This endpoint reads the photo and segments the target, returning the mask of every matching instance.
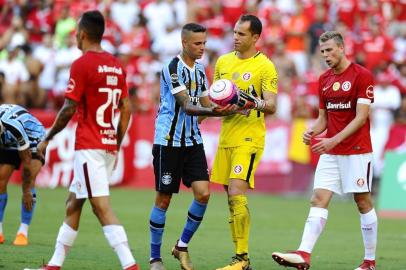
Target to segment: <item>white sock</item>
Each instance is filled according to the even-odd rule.
[[[2,222],[0,222],[0,234],[4,233],[3,232]]]
[[[311,253],[314,247],[314,246],[323,230],[327,220],[328,216],[328,210],[324,208],[315,207],[311,207],[305,226],[303,234],[301,243],[298,250],[308,252],[306,253]]]
[[[134,258],[129,247],[128,242],[127,236],[123,226],[119,225],[108,225],[103,227],[103,229],[105,236],[109,243],[116,253],[120,261],[121,265],[124,269],[130,267],[136,263]]]
[[[56,242],[54,254],[48,264],[48,265],[53,266],[62,266],[63,263],[69,250],[73,245],[78,233],[78,231],[73,230],[70,226],[65,223],[63,223],[59,231]]]
[[[21,222],[19,229],[17,233],[18,234],[22,233],[23,234],[26,236],[28,236],[28,231],[29,225],[22,223]]]
[[[180,238],[177,244],[178,247],[188,247],[188,244],[183,242]]]
[[[375,260],[375,256],[377,243],[377,239],[378,221],[375,209],[372,209],[372,210],[365,214],[360,213],[361,229],[364,244],[365,252],[365,257],[363,257],[367,260]]]

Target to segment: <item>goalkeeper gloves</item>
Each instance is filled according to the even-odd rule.
[[[261,99],[255,97],[240,90],[239,93],[239,100],[237,104],[240,108],[245,109],[253,109],[261,111],[265,108],[265,101]]]

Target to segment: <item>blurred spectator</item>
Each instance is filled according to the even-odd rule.
[[[403,94],[400,108],[395,111],[394,122],[391,126],[388,137],[388,139],[385,145],[384,151],[399,151],[406,152],[406,95]]]
[[[140,9],[136,1],[132,0],[119,0],[112,3],[110,7],[112,20],[119,26],[124,33],[131,31],[133,25],[138,23],[139,13],[140,13]]]
[[[377,84],[374,88],[374,102],[372,105],[372,111],[371,136],[374,153],[374,158],[375,172],[377,176],[379,175],[383,166],[383,149],[388,137],[388,131],[393,122],[394,116],[393,112],[400,107],[401,101],[401,96],[398,88],[390,84],[391,78],[385,73],[380,73],[377,77]]]
[[[53,90],[52,94],[54,102],[54,107],[55,109],[59,108],[62,104],[64,97],[64,93],[66,88],[68,84],[69,76],[70,75],[69,70],[72,63],[76,59],[81,56],[81,51],[77,47],[74,36],[72,35],[66,35],[65,38],[64,43],[66,46],[58,50],[55,57],[56,73],[56,80],[55,87],[51,90]]]
[[[38,0],[33,3],[32,11],[29,12],[26,20],[25,25],[30,35],[29,40],[32,45],[40,44],[42,42],[44,34],[53,32],[54,20],[52,10],[52,0]]]
[[[3,72],[5,75],[5,83],[2,92],[2,98],[5,103],[18,104],[25,105],[25,98],[23,94],[23,90],[24,84],[29,80],[29,74],[24,64],[19,57],[19,48],[17,47],[8,46],[7,51],[7,58],[0,61],[0,72]]]
[[[44,64],[33,56],[32,48],[27,44],[26,44],[21,47],[24,53],[24,63],[26,67],[29,74],[29,79],[24,90],[25,102],[25,106],[32,108],[41,108],[45,107],[46,97],[46,92],[42,89],[40,89],[39,84],[39,77],[44,68]]]
[[[18,16],[14,16],[12,19],[10,27],[9,27],[1,37],[0,40],[0,48],[3,48],[8,46],[11,47],[17,47],[22,45],[26,43],[28,40],[29,35],[27,31],[25,30],[24,25],[22,18]]]
[[[308,30],[310,21],[306,17],[303,12],[303,4],[298,0],[295,5],[296,10],[294,14],[290,18],[287,24],[286,29],[286,49],[289,56],[294,61],[297,71],[300,76],[304,74],[307,68],[308,64],[308,60],[306,52],[307,51],[306,44],[306,34]]]
[[[167,34],[167,29],[175,29],[177,25],[175,14],[173,7],[169,2],[169,0],[156,0],[146,5],[146,6],[143,12],[145,17],[147,20],[147,24],[149,32],[153,41],[153,42],[166,34]]]
[[[43,42],[38,46],[34,49],[33,56],[37,59],[42,63],[43,67],[42,71],[38,79],[38,85],[41,91],[45,92],[47,97],[51,95],[52,90],[55,86],[56,80],[56,66],[55,62],[56,52],[53,45],[52,35],[46,33],[43,38]],[[52,107],[50,103],[52,103],[52,99],[48,99],[48,107]]]
[[[57,48],[62,48],[67,46],[65,42],[64,43],[66,37],[70,35],[72,31],[74,31],[76,26],[76,22],[75,19],[70,16],[69,9],[69,5],[68,7],[67,5],[62,8],[60,16],[57,21],[56,23],[55,32],[55,43]]]
[[[318,51],[319,43],[319,38],[321,34],[327,30],[325,25],[326,19],[326,13],[325,9],[323,5],[317,5],[316,8],[315,12],[315,16],[313,22],[310,24],[308,32],[309,38],[310,47],[309,50],[311,55],[313,56],[316,52],[317,49]]]
[[[3,99],[3,95],[2,93],[5,86],[5,76],[4,72],[0,71],[0,103],[5,103]]]

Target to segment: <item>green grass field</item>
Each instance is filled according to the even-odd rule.
[[[43,261],[47,262],[52,255],[56,236],[64,215],[64,202],[67,195],[66,189],[39,189],[37,209],[30,231],[30,245],[26,247],[15,247],[11,245],[18,227],[20,214],[20,187],[10,185],[9,190],[9,202],[6,210],[3,227],[7,243],[0,245],[0,269],[13,270],[39,266]],[[298,247],[308,210],[308,198],[275,197],[270,195],[250,194],[249,199],[251,215],[251,260],[255,270],[282,269],[272,259],[270,254],[274,251],[292,250]],[[337,270],[354,269],[363,259],[363,249],[358,216],[355,206],[351,201],[336,200],[332,203],[326,229],[315,248],[312,259],[312,270]],[[202,225],[190,244],[190,253],[197,270],[213,270],[228,263],[233,251],[228,228],[226,198],[223,193],[213,193]],[[154,191],[138,190],[130,190],[112,189],[113,207],[127,231],[130,243],[137,260],[143,269],[148,269],[149,249],[149,214],[154,198]],[[121,269],[118,260],[105,239],[100,226],[90,210],[89,204],[86,204],[82,217],[79,235],[64,265],[64,270],[116,270]],[[406,221],[402,220],[381,219],[379,225],[378,270],[406,269]],[[176,261],[170,254],[171,247],[180,235],[186,216],[188,206],[192,198],[191,192],[184,192],[174,197],[167,216],[162,253],[167,270],[180,269]]]

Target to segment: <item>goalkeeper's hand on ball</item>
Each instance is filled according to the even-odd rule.
[[[255,97],[240,90],[239,91],[239,99],[237,104],[241,109],[242,110],[248,110],[253,109],[261,111],[265,108],[265,101],[261,99]]]

